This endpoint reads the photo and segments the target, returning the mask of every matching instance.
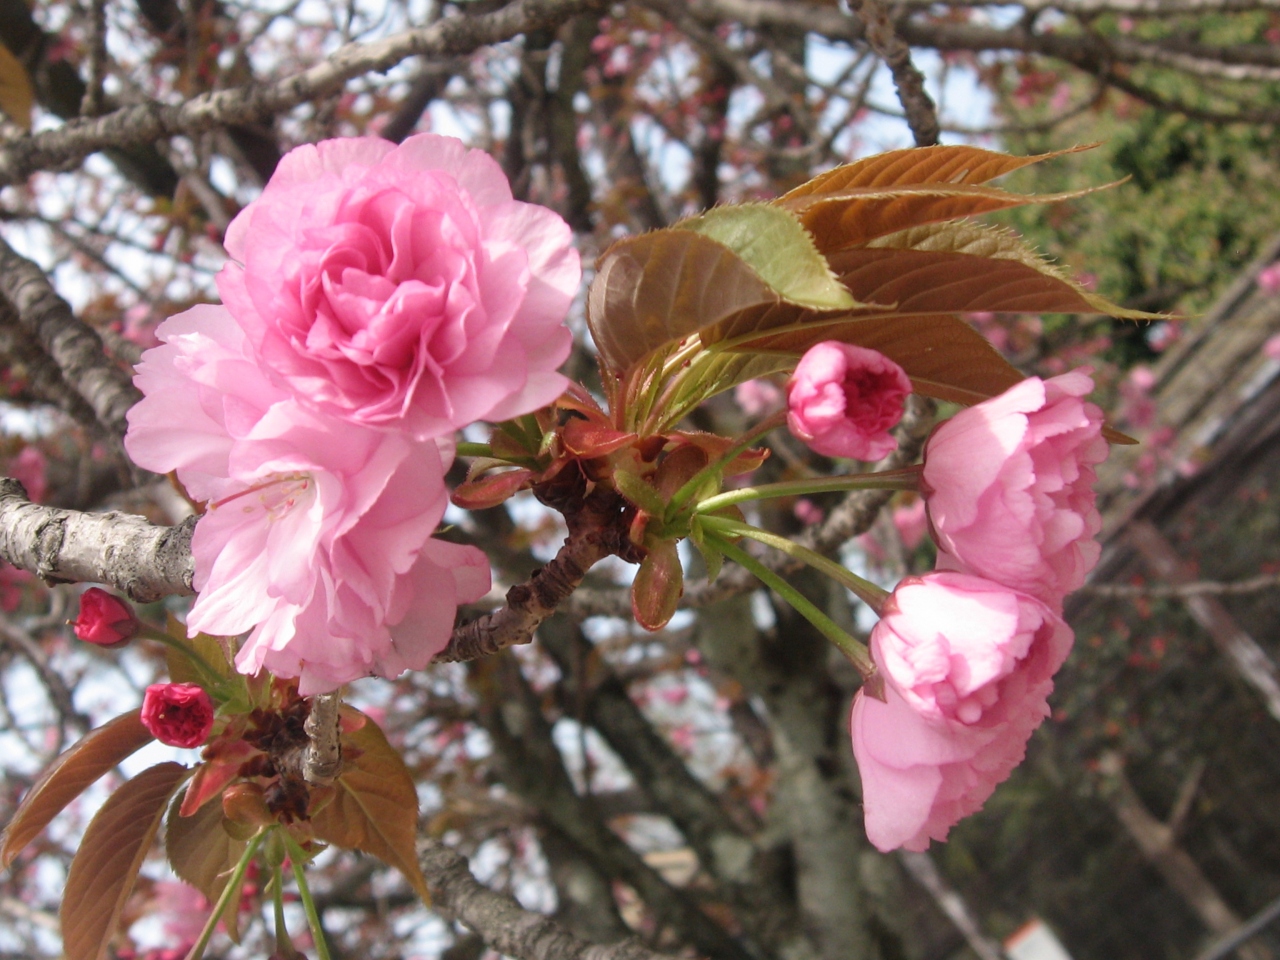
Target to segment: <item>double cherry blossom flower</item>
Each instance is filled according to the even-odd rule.
[[[870,637],[871,653],[883,682],[883,700],[858,692],[851,716],[853,746],[861,774],[867,835],[879,849],[926,849],[931,839],[944,840],[951,826],[979,808],[1022,759],[1030,736],[1047,715],[1053,675],[1071,650],[1073,635],[1060,616],[1065,595],[1080,586],[1100,555],[1095,536],[1101,526],[1093,491],[1096,465],[1108,456],[1101,411],[1083,399],[1094,387],[1086,369],[1045,380],[1030,377],[998,396],[962,411],[936,428],[926,445],[921,482],[930,527],[938,546],[937,572],[904,580],[890,596]],[[791,430],[820,452],[872,460],[887,454],[878,436],[900,416],[903,393],[885,370],[896,365],[884,357],[842,344],[820,344],[801,360],[789,390]],[[839,436],[839,449],[823,438]]]
[[[529,412],[553,400],[568,382],[556,371],[572,343],[563,321],[581,276],[568,225],[548,209],[515,201],[496,161],[454,139],[424,133],[396,146],[378,139],[333,140],[297,148],[285,157],[261,197],[238,215],[227,231],[228,264],[217,278],[223,305],[200,305],[169,319],[156,331],[162,345],[145,353],[135,381],[146,397],[130,413],[126,446],[135,463],[158,472],[175,472],[191,497],[206,504],[192,541],[197,599],[188,616],[188,631],[230,636],[250,632],[235,661],[240,671],[298,678],[301,694],[324,692],[369,673],[389,677],[424,666],[447,644],[457,607],[488,592],[491,572],[482,551],[432,538],[448,502],[444,476],[454,457],[454,431],[482,419],[499,420]]]

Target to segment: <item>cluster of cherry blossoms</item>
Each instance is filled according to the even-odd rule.
[[[175,472],[190,498],[205,505],[192,542],[197,598],[186,621],[190,632],[233,637],[251,630],[235,661],[239,671],[297,678],[303,695],[329,691],[357,677],[423,668],[448,641],[458,605],[478,599],[490,588],[490,565],[481,550],[433,538],[449,499],[443,476],[455,457],[454,432],[480,420],[504,420],[545,406],[562,393],[568,381],[556,371],[572,345],[564,319],[581,277],[569,226],[546,208],[513,200],[508,182],[493,158],[454,139],[424,133],[395,144],[371,138],[333,140],[297,148],[284,158],[261,196],[232,221],[224,241],[231,260],[216,277],[222,305],[199,305],[164,322],[156,333],[163,344],[145,353],[135,381],[146,397],[130,411],[126,448],[137,464],[160,473]]]
[[[858,692],[851,717],[853,747],[862,778],[867,836],[880,849],[925,850],[931,839],[944,840],[952,824],[977,810],[1024,757],[1027,740],[1047,715],[1053,676],[1069,654],[1074,635],[1061,616],[1065,595],[1079,587],[1098,559],[1100,518],[1093,499],[1094,467],[1108,456],[1101,411],[1083,399],[1094,387],[1086,370],[1046,379],[1028,378],[1003,394],[961,411],[938,426],[926,444],[920,486],[937,551],[937,570],[903,580],[880,606],[881,619],[872,630],[869,647],[883,688],[881,697]],[[905,376],[892,375],[893,362],[871,351],[835,342],[814,346],[797,368],[789,389],[791,431],[825,454],[867,459],[889,452],[881,441],[901,415]]]

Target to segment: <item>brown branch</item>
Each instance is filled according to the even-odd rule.
[[[0,355],[7,360],[9,369],[20,367],[25,371],[31,395],[40,400],[52,404],[95,435],[107,436],[94,412],[80,395],[68,384],[58,366],[22,326],[15,311],[6,299],[0,298]]]
[[[509,646],[529,642],[538,626],[552,614],[578,588],[591,566],[612,552],[601,537],[588,533],[568,536],[553,560],[533,574],[529,580],[508,589],[505,607],[455,628],[446,648],[434,658],[433,663],[466,661],[492,655]]]
[[[490,890],[475,879],[463,857],[442,843],[429,839],[421,842],[418,856],[432,896],[432,908],[476,932],[494,950],[521,960],[677,960],[672,956],[653,952],[633,941],[604,945],[592,944],[578,938],[547,917],[525,910],[510,897]]]
[[[887,10],[879,0],[853,0],[851,7],[864,21],[867,41],[890,69],[898,96],[906,115],[906,119],[918,147],[930,146],[938,144],[939,126],[936,107],[924,88],[924,77],[911,60],[909,47],[896,33]]]
[[[153,602],[165,596],[192,593],[193,562],[190,547],[195,517],[173,527],[156,526],[139,516],[115,513],[95,514],[40,506],[30,502],[22,485],[16,480],[0,477],[0,560],[39,576],[47,582],[96,582],[111,585],[139,603]]]
[[[174,106],[153,102],[126,107],[97,118],[72,121],[60,128],[22,137],[0,147],[0,186],[21,183],[34,171],[62,166],[105,148],[153,141],[177,134],[191,134],[223,126],[255,123],[285,112],[305,102],[333,95],[350,79],[371,72],[384,72],[409,57],[420,56],[430,59],[462,55],[535,29],[554,27],[577,14],[595,11],[605,6],[604,0],[517,0],[489,14],[450,16],[421,28],[409,30],[371,43],[353,42],[338,49],[321,63],[275,82],[254,84],[206,93]]]
[[[1237,581],[1193,581],[1170,584],[1087,584],[1080,588],[1080,593],[1103,598],[1146,598],[1151,599],[1184,598],[1199,596],[1226,596],[1245,595],[1280,588],[1280,574],[1265,574]]]
[[[303,756],[302,773],[304,780],[309,784],[317,786],[329,786],[341,772],[342,762],[339,719],[340,693],[333,692],[312,696],[310,710],[304,723],[304,730],[308,739],[308,744]]]
[[[76,317],[68,303],[58,295],[39,266],[16,252],[0,238],[0,292],[15,309],[20,322],[58,366],[67,382],[75,388],[93,410],[99,422],[112,434],[123,435],[127,427],[126,412],[142,397],[128,376],[106,356],[102,341],[98,334]]]

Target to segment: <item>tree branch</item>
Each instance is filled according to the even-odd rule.
[[[889,68],[909,126],[917,147],[936,145],[938,141],[939,125],[936,107],[924,88],[924,77],[911,61],[910,49],[896,33],[888,12],[879,0],[853,0],[852,8],[864,20],[867,41]]]
[[[116,513],[85,513],[31,504],[20,482],[9,478],[0,478],[0,559],[40,577],[47,582],[97,582],[113,586],[137,602],[148,603],[169,595],[192,593],[193,563],[190,546],[195,517],[173,527],[156,526],[139,516]]]
[[[33,172],[76,161],[105,148],[152,141],[177,134],[191,134],[222,126],[253,123],[283,113],[302,103],[338,92],[348,79],[368,73],[385,71],[412,55],[432,59],[471,53],[481,47],[498,43],[540,27],[551,28],[577,14],[603,9],[605,0],[516,0],[490,14],[450,16],[422,28],[405,31],[378,41],[347,43],[319,64],[273,83],[256,84],[205,93],[176,106],[151,102],[123,108],[97,118],[73,121],[60,128],[22,137],[0,147],[0,186],[20,183]]]
[[[465,925],[480,935],[492,949],[520,960],[678,960],[673,956],[652,952],[634,941],[605,945],[591,944],[574,936],[551,919],[523,909],[510,897],[490,890],[474,878],[464,857],[438,841],[427,839],[420,842],[419,858],[431,892],[433,909]]]
[[[580,585],[590,567],[612,552],[601,536],[581,534],[568,536],[553,560],[533,574],[529,580],[508,589],[505,607],[455,628],[448,644],[434,659],[435,663],[465,661],[492,655],[509,646],[530,642],[538,626],[552,614]]]
[[[1087,584],[1080,588],[1079,593],[1105,598],[1147,598],[1151,599],[1184,598],[1209,595],[1214,596],[1245,595],[1280,588],[1280,574],[1265,574],[1237,581],[1193,581],[1177,584]]]
[[[127,427],[126,413],[142,397],[128,376],[106,356],[102,340],[95,331],[76,317],[68,303],[58,295],[39,266],[19,254],[0,237],[0,293],[12,304],[23,327],[36,339],[62,372],[66,382],[74,387],[93,410],[99,422],[114,435],[123,435]]]

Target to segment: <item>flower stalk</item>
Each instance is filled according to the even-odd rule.
[[[717,550],[746,569],[764,584],[779,595],[845,654],[865,679],[869,679],[876,671],[867,646],[852,637],[785,580],[749,554],[721,536],[713,534],[708,538]]]
[[[891,471],[789,481],[735,489],[703,500],[694,506],[695,514],[708,514],[741,503],[774,498],[869,489],[885,489],[915,491],[919,489],[920,464]]]

